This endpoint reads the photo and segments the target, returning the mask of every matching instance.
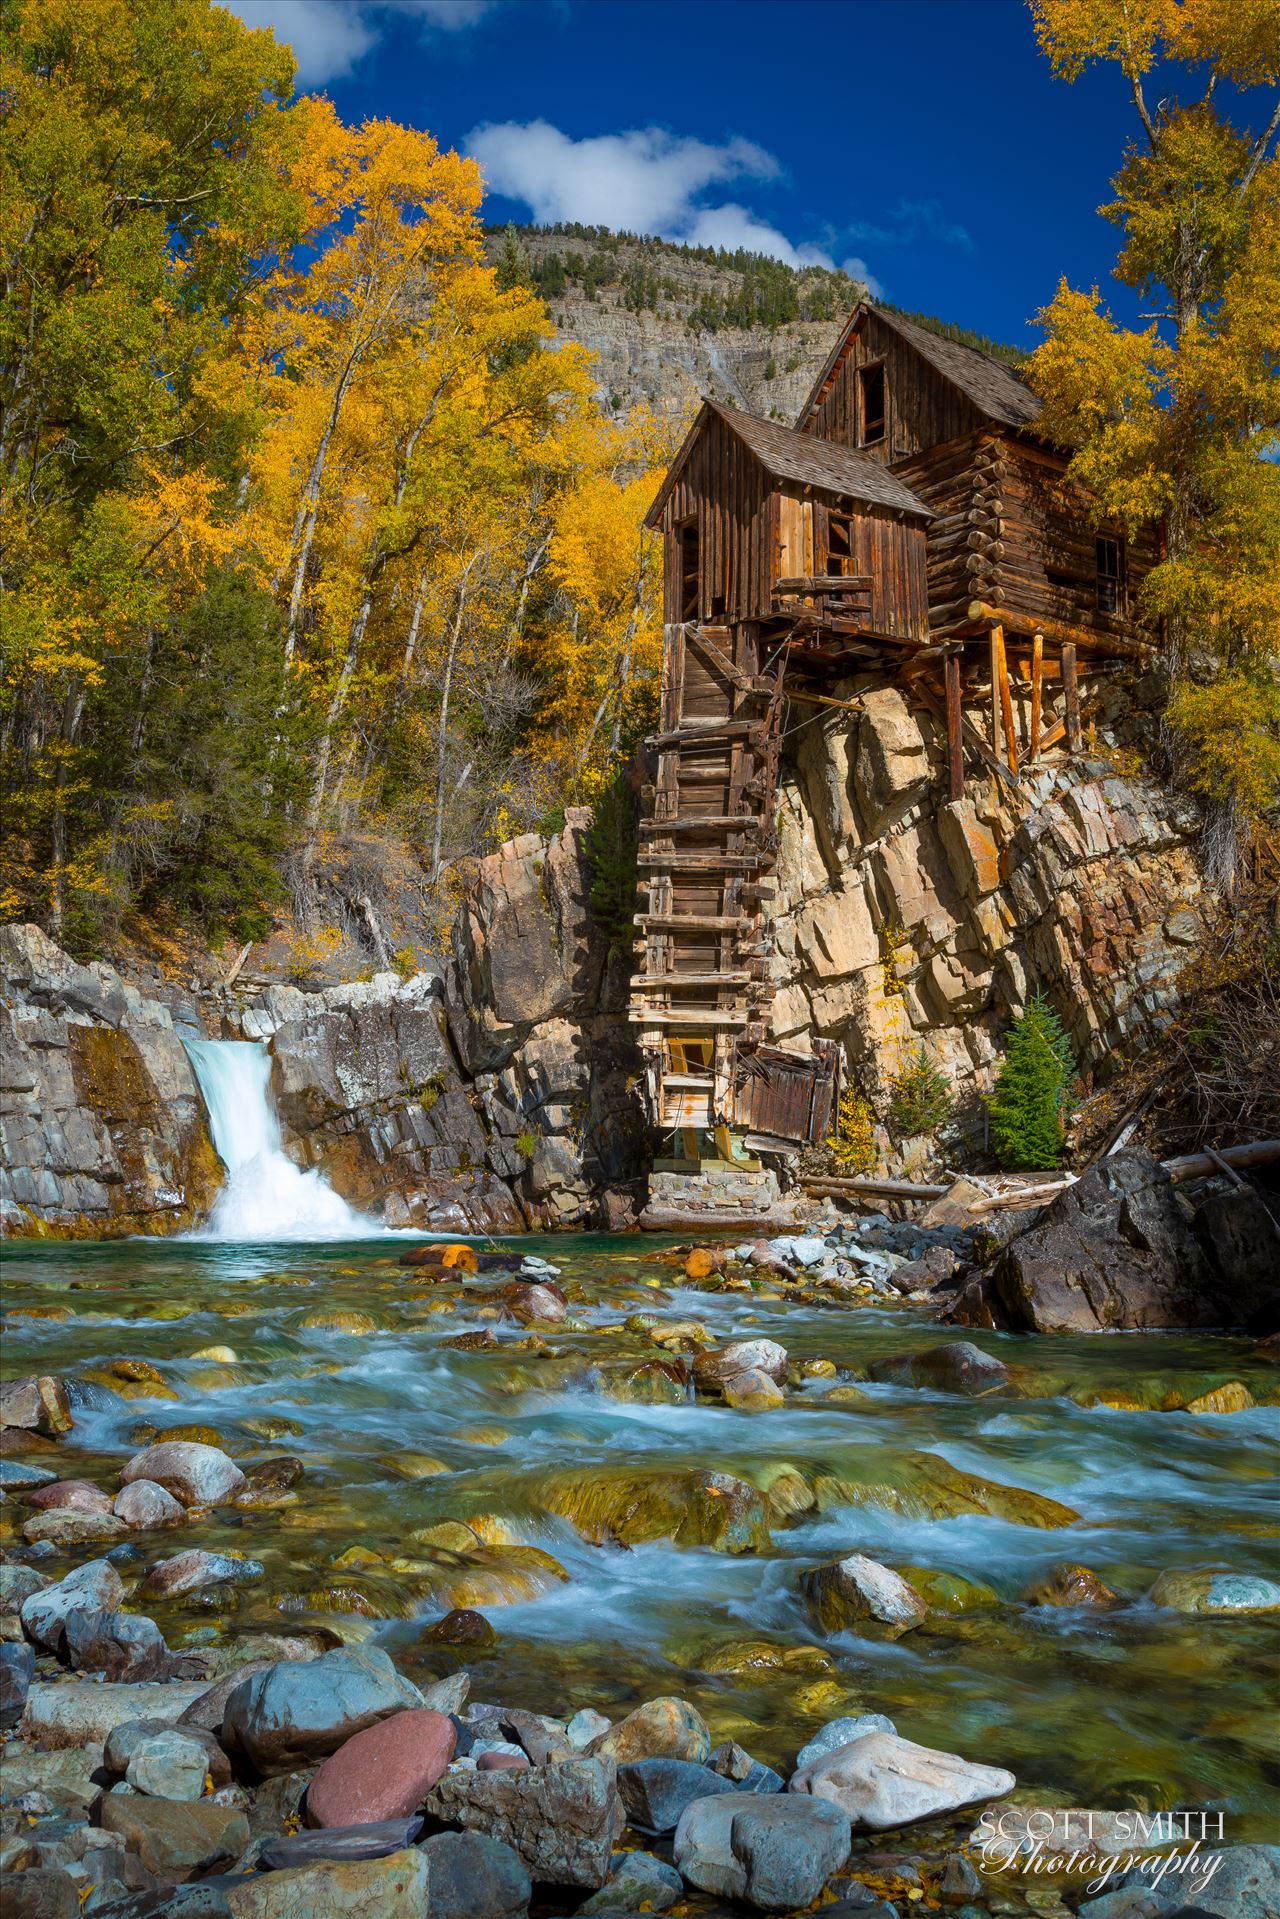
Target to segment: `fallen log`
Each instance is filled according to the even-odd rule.
[[[834,1177],[826,1180],[807,1179],[800,1181],[803,1191],[819,1196],[837,1196],[861,1194],[906,1199],[933,1200],[945,1197],[952,1190],[948,1185],[927,1184],[901,1180],[879,1180],[861,1177],[842,1178]]]
[[[1254,1142],[1224,1149],[1219,1153],[1197,1153],[1162,1161],[1163,1167],[1175,1184],[1194,1178],[1210,1176],[1221,1171],[1272,1163],[1280,1160],[1280,1138]]]

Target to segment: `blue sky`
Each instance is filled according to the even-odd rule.
[[[1109,280],[1118,236],[1097,214],[1132,127],[1132,110],[1115,69],[1095,70],[1070,88],[1052,78],[1021,0],[223,0],[235,12],[294,44],[302,85],[327,92],[347,120],[381,115],[429,129],[440,142],[476,152],[491,184],[490,220],[573,219],[848,266],[897,304],[936,313],[1009,342],[1031,344],[1029,320],[1064,275],[1075,285],[1099,284],[1126,320],[1137,314],[1131,296]]]

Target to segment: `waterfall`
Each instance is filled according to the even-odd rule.
[[[213,1142],[227,1169],[227,1180],[199,1237],[248,1242],[365,1238],[381,1229],[353,1212],[318,1171],[303,1172],[284,1153],[278,1119],[270,1095],[270,1057],[265,1046],[250,1042],[188,1040],[185,1044],[208,1109]]]

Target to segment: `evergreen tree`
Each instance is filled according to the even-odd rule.
[[[1058,1018],[1043,995],[1037,991],[1011,1029],[1005,1059],[994,1090],[988,1100],[993,1148],[1002,1167],[1023,1170],[1052,1170],[1062,1164],[1068,1083],[1073,1065],[1069,1043]]]
[[[951,1112],[953,1096],[945,1074],[932,1057],[927,1046],[922,1041],[910,1054],[891,1082],[891,1115],[898,1132],[904,1135],[930,1134],[937,1131]]]
[[[637,846],[635,802],[624,771],[619,773],[610,781],[597,800],[585,840],[585,854],[590,877],[588,898],[592,918],[607,936],[613,950],[626,951],[632,943],[637,886]]]

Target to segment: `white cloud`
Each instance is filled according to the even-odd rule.
[[[885,287],[860,256],[852,255],[841,261],[841,270],[852,279],[865,284],[868,294],[873,301],[885,298]]]
[[[220,0],[224,6],[251,27],[271,28],[278,40],[291,46],[298,63],[298,82],[301,87],[317,86],[350,73],[382,37],[389,17],[397,14],[416,18],[425,30],[459,32],[474,26],[503,0]]]
[[[771,182],[780,176],[777,159],[753,142],[734,138],[719,146],[652,127],[576,140],[542,120],[525,123],[485,123],[468,136],[467,150],[479,160],[492,191],[528,205],[537,223],[576,222],[731,250],[741,248],[798,265],[834,266],[830,253],[815,244],[793,244],[783,233],[736,200],[707,205],[700,198],[709,188],[737,181]]]

